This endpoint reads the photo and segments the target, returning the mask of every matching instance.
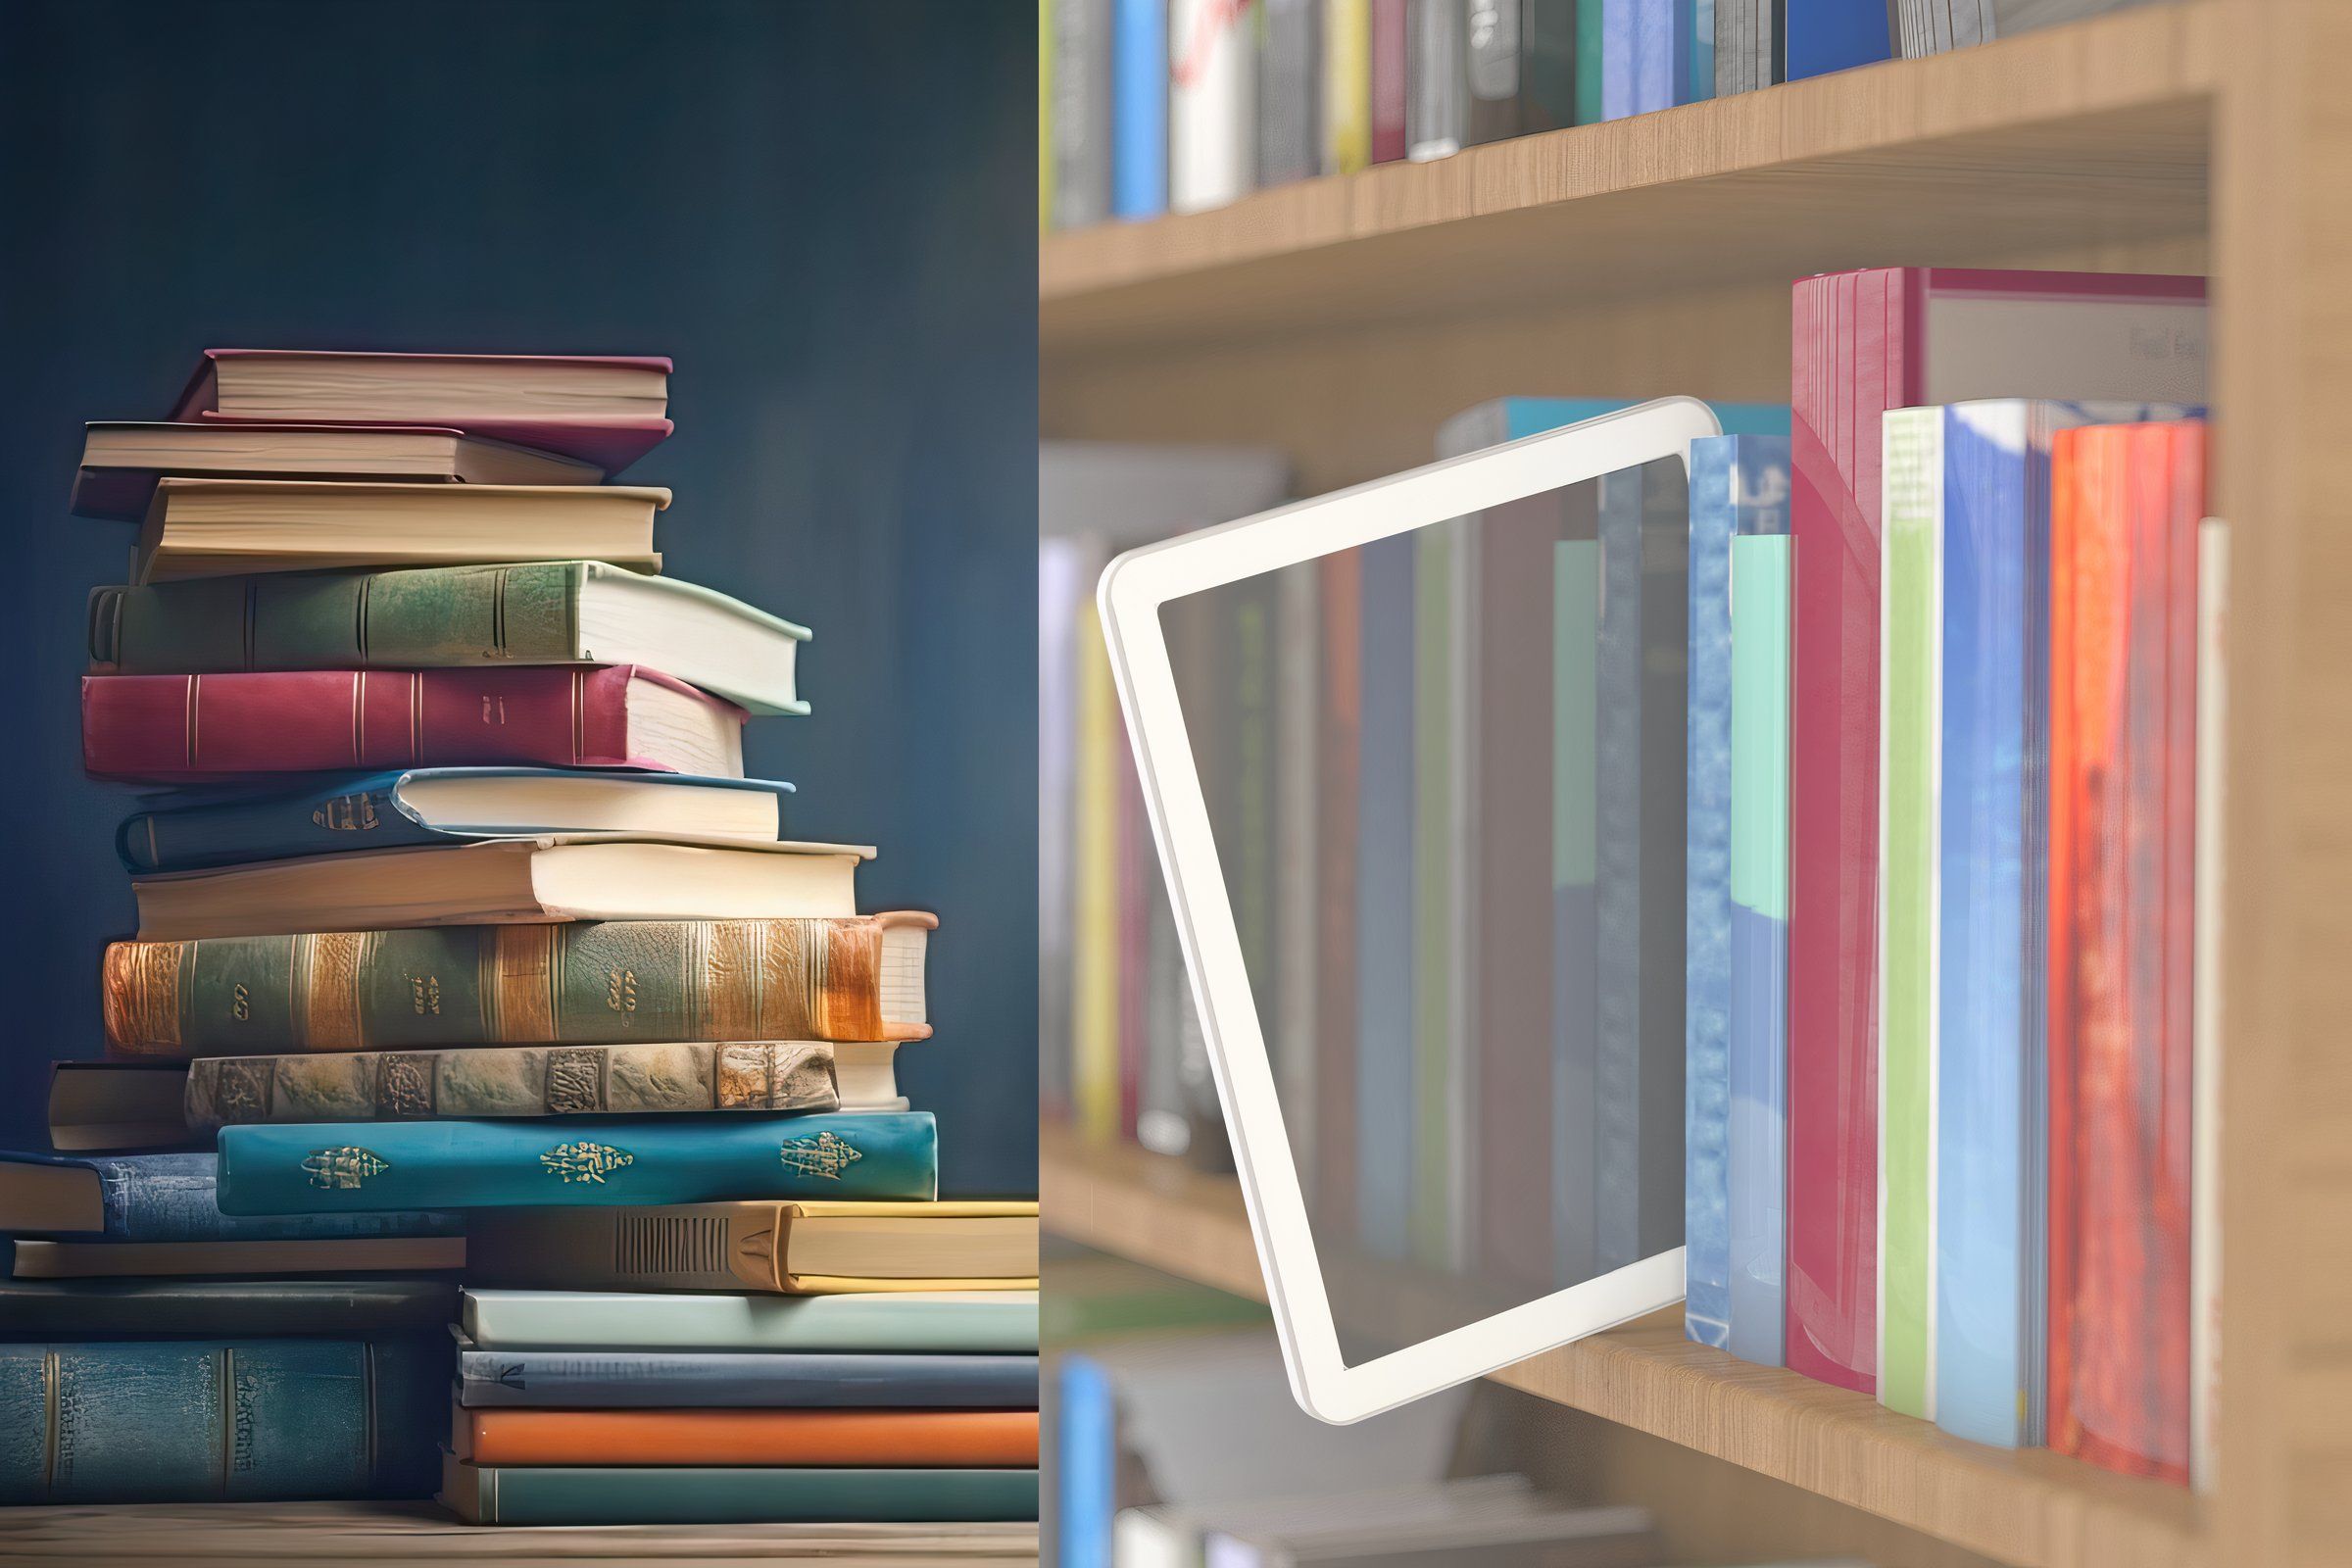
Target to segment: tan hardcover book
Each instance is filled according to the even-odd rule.
[[[61,1152],[162,1150],[189,1147],[194,1141],[183,1115],[187,1071],[183,1064],[161,1062],[59,1061],[53,1065],[48,1105],[50,1147]]]
[[[485,1282],[525,1287],[597,1290],[755,1291],[801,1295],[886,1291],[1035,1290],[1038,1281],[1038,1221],[1035,1201],[842,1202],[808,1200],[688,1204],[641,1208],[491,1209],[468,1217],[476,1275]]]
[[[158,481],[133,558],[133,581],[140,584],[195,577],[377,565],[442,565],[589,559],[634,569],[658,572],[661,561],[652,544],[655,514],[670,502],[666,488],[612,485],[468,485],[167,477]]]
[[[76,1278],[170,1276],[231,1276],[370,1272],[415,1273],[465,1268],[468,1242],[463,1237],[419,1238],[360,1237],[282,1241],[138,1242],[17,1240],[14,1274],[20,1278]]]
[[[184,1126],[206,1132],[225,1125],[466,1117],[531,1117],[590,1113],[641,1114],[726,1111],[827,1111],[840,1108],[832,1045],[819,1041],[571,1046],[497,1046],[437,1051],[338,1053],[200,1058],[184,1071]]]

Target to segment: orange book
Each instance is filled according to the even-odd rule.
[[[707,1466],[1035,1467],[1039,1461],[1039,1417],[1035,1410],[851,1410],[808,1408],[581,1409],[577,1408],[456,1408],[452,1448],[458,1458],[486,1466]]]

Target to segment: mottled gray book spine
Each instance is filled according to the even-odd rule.
[[[1110,215],[1113,171],[1111,102],[1112,80],[1112,0],[1054,0],[1051,131],[1054,165],[1054,225],[1061,229],[1104,222]]]
[[[1318,0],[1261,0],[1259,26],[1257,183],[1262,187],[1305,179],[1319,172],[1321,120],[1319,82],[1322,61]]]
[[[1409,0],[1407,44],[1406,147],[1408,160],[1426,161],[1450,155],[1462,149],[1468,134],[1468,95],[1466,21],[1463,0]]]
[[[467,1117],[530,1117],[602,1112],[828,1111],[840,1108],[832,1047],[814,1041],[592,1046],[496,1047],[452,1050],[203,1058],[191,1063],[184,1109],[189,1127],[202,1130],[236,1124]]]

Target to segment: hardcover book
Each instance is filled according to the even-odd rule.
[[[62,1152],[185,1150],[201,1142],[185,1123],[182,1107],[186,1077],[184,1068],[175,1063],[103,1059],[95,1061],[57,1061],[52,1066],[48,1111],[49,1147]]]
[[[624,665],[589,668],[446,669],[417,672],[299,671],[187,675],[88,675],[82,681],[83,763],[93,777],[151,783],[197,782],[300,772],[369,771],[423,765],[509,764],[623,768],[741,777],[743,710],[653,670]]]
[[[1371,114],[1373,0],[1329,0],[1324,9],[1319,92],[1321,111],[1319,173],[1347,173],[1363,170],[1371,163],[1372,122]]]
[[[1037,1467],[1038,1410],[949,1410],[744,1407],[629,1408],[614,1410],[552,1407],[460,1407],[453,1413],[451,1450],[458,1459],[477,1465],[754,1466]]]
[[[75,515],[135,522],[145,519],[161,477],[328,478],[352,480],[532,485],[600,483],[603,471],[592,464],[496,441],[472,438],[454,428],[414,425],[219,424],[112,421],[85,424],[85,442],[70,505]]]
[[[670,360],[665,357],[419,354],[292,350],[208,349],[170,416],[172,421],[352,423],[417,421],[577,459],[613,475],[672,433],[665,412]]]
[[[456,1319],[460,1288],[450,1279],[352,1278],[348,1279],[198,1279],[0,1280],[0,1340],[36,1342],[74,1336],[139,1339],[222,1336],[366,1339],[395,1335],[439,1336]]]
[[[1175,213],[1190,213],[1225,205],[1248,193],[1253,183],[1256,136],[1255,49],[1250,13],[1224,0],[1169,0],[1168,207]]]
[[[0,1503],[163,1502],[420,1496],[430,1490],[441,1415],[435,1387],[450,1360],[446,1341],[238,1338],[220,1341],[0,1344]]]
[[[808,1352],[940,1352],[1034,1356],[1038,1348],[1038,1298],[1035,1292],[968,1293],[869,1293],[793,1298],[768,1295],[523,1291],[467,1288],[461,1320],[464,1335],[484,1350],[565,1350],[587,1346],[618,1350]]]
[[[644,571],[659,571],[661,559],[652,546],[655,516],[670,500],[666,489],[604,485],[505,486],[167,477],[159,481],[132,557],[135,583],[342,567],[456,564],[592,559]]]
[[[903,912],[848,919],[633,922],[457,927],[109,945],[102,981],[110,1049],[134,1055],[187,1056],[449,1047],[475,1044],[612,1044],[653,1041],[905,1040],[926,1038],[923,959],[934,916]]]
[[[369,1237],[454,1237],[463,1233],[461,1217],[447,1213],[375,1213],[346,1216],[319,1214],[259,1218],[236,1215],[219,1206],[216,1159],[208,1152],[77,1156],[0,1152],[0,1234],[104,1237],[108,1243],[204,1243],[227,1241],[272,1242]]]
[[[1368,49],[1370,137],[1370,160],[1376,164],[1404,160],[1407,149],[1406,122],[1409,75],[1409,36],[1408,0],[1370,0],[1370,27]]]
[[[446,1457],[439,1499],[468,1525],[764,1524],[839,1520],[980,1522],[1035,1519],[1038,1511],[1038,1473],[1034,1468],[669,1467],[483,1467]]]
[[[463,1269],[467,1256],[465,1237],[456,1234],[423,1236],[366,1234],[292,1240],[119,1241],[42,1240],[20,1237],[14,1242],[14,1275],[20,1279],[61,1280],[134,1279],[167,1276],[237,1277],[379,1273],[412,1275]]]
[[[1167,208],[1167,112],[1169,88],[1168,0],[1113,0],[1112,85],[1111,104],[1112,213],[1122,220],[1159,217]]]
[[[1260,189],[1314,176],[1320,172],[1322,121],[1320,94],[1323,68],[1321,0],[1259,0],[1251,26],[1256,35],[1256,181]]]
[[[524,767],[457,767],[340,776],[288,793],[164,797],[164,805],[127,816],[117,833],[117,851],[132,872],[175,871],[346,852],[554,835],[614,834],[774,843],[782,836],[782,796],[792,793],[792,784],[774,781]]]
[[[462,1341],[459,1348],[460,1403],[466,1408],[526,1407],[615,1409],[704,1407],[996,1408],[1036,1409],[1039,1396],[1039,1363],[1033,1354],[675,1350],[481,1349]]]
[[[513,1120],[230,1125],[220,1134],[219,1201],[227,1214],[338,1213],[395,1208],[693,1203],[749,1195],[781,1198],[824,1195],[855,1199],[932,1199],[937,1190],[937,1127],[928,1111],[844,1116],[735,1116],[706,1123],[669,1118],[585,1118],[558,1129]]]
[[[536,1117],[590,1113],[662,1114],[707,1111],[828,1111],[841,1108],[832,1044],[794,1042],[634,1044],[596,1046],[504,1046],[419,1052],[368,1052],[205,1057],[190,1062],[184,1072],[184,1125],[207,1133],[226,1125],[469,1117]]]
[[[136,674],[220,673],[244,670],[378,669],[563,664],[636,664],[660,670],[762,714],[808,712],[795,688],[796,652],[808,630],[708,588],[581,559],[510,564],[416,567],[347,573],[277,573],[93,589],[89,616],[90,657],[97,671]]]
[[[467,1235],[476,1248],[477,1277],[496,1284],[574,1289],[767,1291],[796,1295],[881,1291],[1036,1290],[1038,1283],[1038,1221],[1035,1201],[859,1202],[810,1200],[779,1202],[724,1202],[585,1210],[498,1209],[472,1216]]]
[[[1466,145],[1469,131],[1467,93],[1467,17],[1462,0],[1406,0],[1407,20],[1406,75],[1404,108],[1406,158],[1417,162],[1448,157]]]
[[[1050,11],[1052,29],[1051,110],[1047,121],[1053,163],[1051,177],[1053,227],[1082,227],[1101,222],[1111,214],[1113,171],[1112,0],[1052,0]]]
[[[1794,540],[1790,821],[1788,1362],[1792,1368],[1853,1389],[1875,1391],[1877,1325],[1877,968],[1881,415],[1888,409],[2000,396],[2200,399],[2205,379],[2205,282],[2198,278],[1896,268],[1818,276],[1793,285],[1791,536]]]
[[[1893,52],[1889,7],[1886,0],[1783,0],[1783,80],[1792,81],[1892,58]]]

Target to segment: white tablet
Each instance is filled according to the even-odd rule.
[[[1099,587],[1106,643],[1293,1388],[1303,1409],[1329,1422],[1351,1422],[1677,1301],[1683,1293],[1682,733],[1689,442],[1719,430],[1705,404],[1675,397],[1123,554]]]

